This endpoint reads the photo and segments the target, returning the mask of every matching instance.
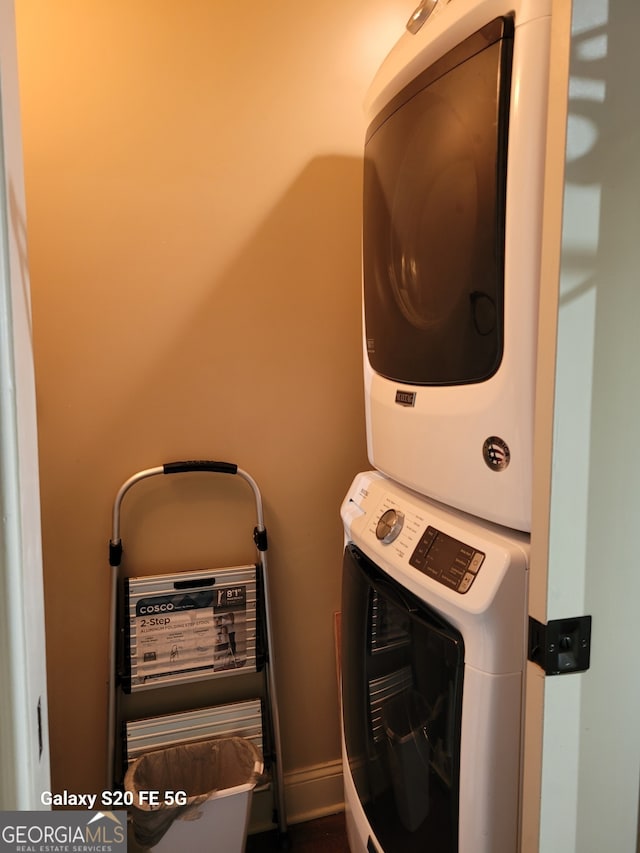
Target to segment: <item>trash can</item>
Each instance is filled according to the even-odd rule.
[[[383,705],[384,728],[387,740],[390,772],[396,806],[400,820],[406,829],[412,832],[418,828],[429,812],[429,800],[430,746],[427,734],[429,715],[425,700],[418,692],[408,689]]]
[[[130,809],[135,841],[140,847],[163,853],[200,853],[206,851],[224,851],[228,853],[244,853],[253,790],[263,773],[263,761],[259,750],[248,740],[238,737],[227,737],[180,745],[144,754],[129,766],[124,781],[125,790],[133,795],[133,804]]]

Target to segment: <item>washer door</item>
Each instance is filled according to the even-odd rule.
[[[342,629],[342,689],[344,737],[351,775],[369,824],[386,853],[407,853],[428,850],[432,853],[455,853],[458,849],[459,774],[464,650],[463,637],[437,614],[386,575],[352,544],[345,549],[343,572]]]

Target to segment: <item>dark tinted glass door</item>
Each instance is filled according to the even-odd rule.
[[[487,380],[500,366],[503,343],[503,273],[507,139],[512,43],[511,21],[498,19],[461,44],[418,77],[371,124],[365,149],[364,198],[364,280],[366,341],[370,364],[375,371],[393,380],[416,384],[460,384]]]
[[[461,635],[424,604],[389,578],[352,544],[345,551],[343,571],[342,628],[342,691],[346,750],[355,787],[368,821],[386,853],[425,853],[455,853],[458,849],[459,767],[464,647]]]

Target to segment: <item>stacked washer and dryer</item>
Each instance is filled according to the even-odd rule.
[[[375,78],[368,97],[364,185],[363,286],[364,368],[368,453],[375,470],[357,475],[341,507],[345,533],[342,615],[342,680],[343,758],[348,837],[352,853],[515,853],[519,849],[529,541],[531,518],[534,395],[551,18],[551,0],[423,0]]]

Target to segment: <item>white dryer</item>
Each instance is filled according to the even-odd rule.
[[[530,531],[534,394],[552,0],[424,0],[414,19],[423,25],[415,32],[406,32],[379,70],[368,94],[363,216],[364,364],[368,448],[371,464],[394,479],[441,502],[517,530]]]
[[[432,853],[515,853],[519,833],[523,695],[526,652],[528,537],[478,520],[428,500],[373,471],[355,478],[342,506],[345,540],[343,575],[341,669],[343,721],[343,764],[348,835],[352,853],[408,853],[428,850]]]

